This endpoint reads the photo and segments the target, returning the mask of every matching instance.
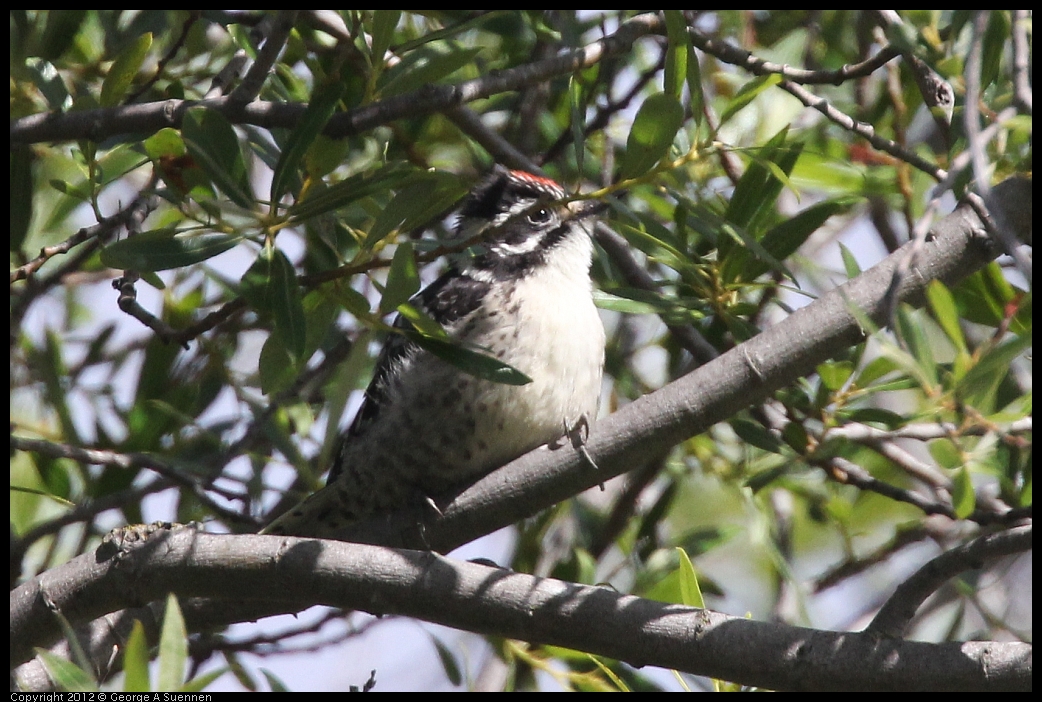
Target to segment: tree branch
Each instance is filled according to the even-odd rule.
[[[497,72],[461,83],[445,85],[428,85],[421,89],[365,105],[333,116],[323,132],[331,138],[341,138],[401,119],[438,112],[499,93],[516,90],[526,85],[570,73],[594,65],[605,58],[626,52],[636,40],[663,27],[663,21],[655,14],[641,14],[623,23],[615,33],[578,50],[553,58]],[[202,100],[174,100],[64,113],[41,113],[13,120],[10,126],[10,143],[65,142],[83,138],[100,141],[112,136],[132,132],[153,133],[165,127],[179,128],[185,112],[192,107],[203,106],[219,112],[233,123],[244,123],[266,128],[293,128],[307,109],[304,103],[283,104],[255,101],[244,104],[230,96]]]
[[[926,564],[899,586],[866,628],[866,632],[891,637],[901,636],[921,604],[946,581],[962,572],[983,567],[984,560],[1032,550],[1032,528],[1030,524],[994,534],[987,534],[943,553]]]
[[[62,634],[55,610],[76,624],[100,616],[134,599],[160,599],[171,590],[181,598],[235,598],[248,601],[289,600],[302,607],[313,603],[416,617],[456,628],[589,651],[640,666],[653,665],[774,689],[822,689],[1025,690],[1031,687],[1031,645],[1021,643],[977,642],[932,644],[879,638],[869,634],[828,632],[757,621],[619,594],[609,587],[591,587],[448,559],[436,554],[353,544],[282,537],[210,535],[183,528],[118,532],[94,554],[85,554],[20,586],[11,595],[11,666],[30,658],[33,646],[56,640]]]

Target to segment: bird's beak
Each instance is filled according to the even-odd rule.
[[[600,213],[608,208],[608,204],[602,201],[592,200],[571,202],[568,207],[571,211],[575,219],[583,219]]]

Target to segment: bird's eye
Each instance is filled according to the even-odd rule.
[[[550,220],[551,216],[551,212],[546,208],[540,208],[535,210],[528,215],[529,221],[534,224],[541,224]]]

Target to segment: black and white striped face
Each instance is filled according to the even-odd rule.
[[[580,214],[559,203],[566,195],[565,191],[553,180],[521,171],[496,168],[491,176],[468,197],[462,206],[456,228],[460,238],[470,238],[487,232],[488,238],[480,243],[485,250],[472,261],[468,272],[477,276],[500,280],[521,277],[546,261],[553,251],[571,236],[588,236],[579,223]]]

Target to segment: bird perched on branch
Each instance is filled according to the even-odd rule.
[[[487,354],[523,373],[532,381],[521,385],[498,383],[469,374],[425,348],[415,335],[395,334],[385,344],[361,408],[338,448],[326,486],[268,526],[263,533],[332,538],[346,524],[430,498],[450,487],[473,480],[539,446],[558,439],[597,413],[604,356],[604,331],[592,299],[590,217],[602,207],[590,202],[562,203],[567,194],[555,181],[537,175],[498,167],[464,200],[455,230],[462,239],[481,238],[474,254],[449,270],[413,297],[409,304],[440,324],[454,344]],[[394,324],[405,331],[413,328],[401,315]]]

